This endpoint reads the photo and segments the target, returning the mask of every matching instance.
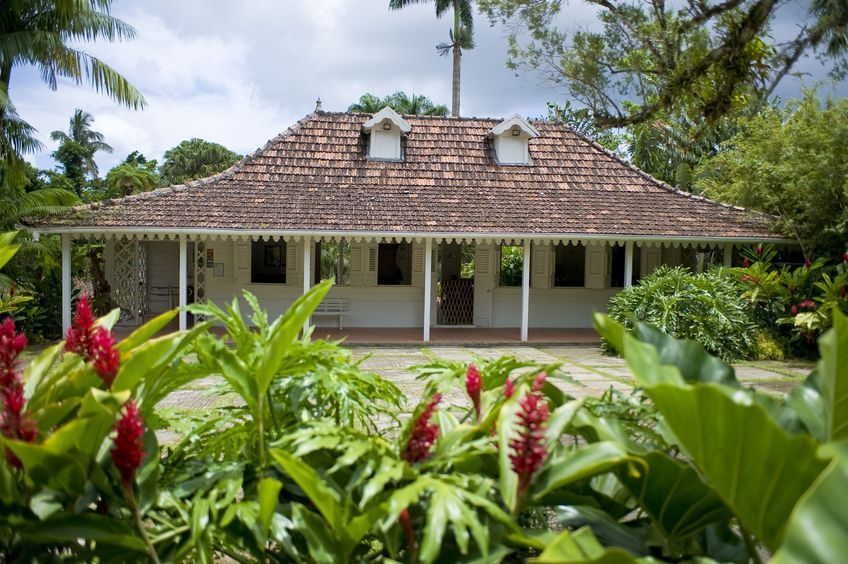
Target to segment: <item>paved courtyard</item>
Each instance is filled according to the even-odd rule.
[[[545,363],[562,363],[561,370],[569,376],[571,381],[556,381],[563,391],[575,397],[598,396],[611,387],[624,391],[632,390],[634,380],[623,359],[603,354],[597,346],[566,345],[552,346],[506,346],[352,347],[354,358],[363,360],[363,368],[377,373],[395,383],[406,394],[406,405],[411,408],[420,401],[424,387],[423,382],[415,380],[415,373],[410,367],[426,363],[435,358],[469,363],[480,357],[493,358],[509,355]],[[800,361],[759,361],[736,364],[737,377],[743,382],[767,393],[781,394],[798,384],[812,370],[812,363]],[[189,388],[176,392],[165,399],[159,406],[177,409],[202,409],[231,401],[233,397],[223,398],[216,394],[214,388],[220,379],[208,378],[191,384]],[[463,390],[457,389],[446,398],[448,402],[459,405],[467,401]]]

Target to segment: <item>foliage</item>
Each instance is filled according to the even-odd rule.
[[[709,1],[672,6],[662,0],[625,1],[589,0],[588,5],[595,7],[602,27],[576,28],[563,31],[555,25],[565,3],[558,0],[480,0],[480,8],[492,21],[511,24],[509,66],[542,72],[553,84],[563,86],[572,98],[589,108],[599,127],[620,127],[649,122],[663,115],[682,115],[709,128],[722,118],[763,104],[803,54],[817,53],[833,63],[836,75],[843,75],[848,48],[848,13],[841,2],[809,0],[801,12],[772,0]],[[801,18],[803,22],[793,39],[781,41],[771,38],[770,27],[779,17]],[[524,36],[530,39],[522,45]]]
[[[523,248],[520,246],[514,246],[502,245],[500,248],[500,263],[499,286],[521,286],[523,273]]]
[[[108,197],[121,197],[148,191],[158,186],[161,181],[156,171],[157,160],[148,160],[141,154],[136,151],[127,156],[126,160],[113,168],[107,173],[105,180]]]
[[[243,297],[253,311],[244,320],[238,300],[226,308],[192,305],[193,314],[209,316],[224,327],[226,335],[213,334],[207,321],[190,330],[155,337],[177,314],[167,312],[104,351],[117,311],[96,321],[78,307],[69,341],[44,349],[20,375],[16,358],[23,344],[7,322],[0,336],[0,384],[5,395],[17,393],[26,401],[5,404],[1,443],[7,456],[0,461],[0,553],[5,560],[138,561],[212,562],[225,556],[241,562],[490,561],[536,557],[541,562],[635,561],[644,557],[670,561],[748,561],[764,546],[780,561],[828,561],[845,552],[847,463],[843,442],[848,435],[848,319],[835,312],[833,329],[821,338],[822,358],[815,373],[781,402],[741,387],[730,368],[695,343],[674,340],[639,322],[630,333],[607,317],[597,316],[597,330],[621,351],[643,390],[627,396],[610,391],[599,399],[573,400],[556,386],[557,368],[506,357],[468,365],[440,360],[418,368],[427,398],[413,412],[397,418],[401,398],[395,386],[361,370],[338,345],[297,337],[312,311],[331,287],[326,281],[299,298],[285,315],[271,322],[248,293]],[[181,439],[169,448],[160,448],[155,429],[170,425],[167,412],[156,407],[167,395],[213,375],[220,378],[219,393],[240,398],[235,404],[176,416]],[[118,353],[117,372],[106,379],[101,355]],[[461,386],[469,400],[447,405],[439,399]],[[417,448],[413,463],[405,456],[413,442]]]
[[[103,141],[104,137],[102,133],[92,130],[93,116],[84,110],[77,109],[70,119],[68,133],[58,130],[52,132],[50,136],[52,140],[59,142],[59,147],[52,155],[59,163],[62,173],[71,183],[77,195],[82,196],[87,184],[88,179],[98,177],[98,168],[94,159],[95,153],[99,151],[112,153],[112,147]]]
[[[400,114],[436,116],[446,116],[449,112],[447,106],[434,104],[427,96],[414,94],[410,98],[405,92],[399,91],[381,98],[370,93],[363,94],[356,103],[351,104],[348,108],[348,112],[361,113],[375,113],[388,106]]]
[[[772,108],[752,119],[743,130],[728,141],[717,155],[701,164],[697,171],[696,185],[708,197],[773,214],[778,217],[778,226],[787,236],[799,239],[807,256],[838,257],[844,252],[848,234],[848,196],[844,188],[848,179],[848,165],[843,157],[848,149],[848,101],[819,100],[815,90],[808,90],[802,100],[791,100],[784,109]]]
[[[240,160],[241,156],[219,144],[195,138],[182,142],[164,153],[163,160],[159,171],[163,184],[168,185],[182,184],[189,181],[207,177],[225,170]]]
[[[796,266],[786,264],[776,265],[777,254],[772,245],[757,245],[743,250],[743,267],[730,270],[742,285],[742,296],[759,326],[774,339],[780,339],[793,353],[805,356],[815,355],[816,342],[823,332],[831,326],[834,311],[848,312],[848,255],[839,256],[840,264],[828,267],[824,261],[812,261],[808,259],[804,265]]]
[[[631,329],[637,320],[648,324],[673,337],[694,340],[702,344],[708,351],[725,359],[747,358],[751,350],[751,332],[755,324],[742,297],[742,287],[723,269],[712,269],[702,274],[692,274],[687,268],[662,266],[635,285],[625,289],[611,298],[608,307],[609,316]]]

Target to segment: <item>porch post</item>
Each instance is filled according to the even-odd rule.
[[[187,313],[184,309],[187,304],[188,282],[188,265],[187,240],[185,235],[181,235],[179,239],[179,304],[180,310],[178,315],[179,325],[179,330],[187,330]]]
[[[522,290],[521,329],[520,336],[522,341],[528,341],[529,313],[529,300],[531,241],[525,238],[524,243],[523,265],[522,274]]]
[[[61,235],[61,266],[62,270],[61,281],[62,307],[62,333],[63,337],[67,334],[68,330],[71,326],[72,316],[72,289],[71,266],[71,246],[72,244],[71,235],[66,233]]]
[[[723,266],[728,268],[732,266],[732,262],[733,244],[729,243],[724,246],[723,255]]]
[[[311,284],[312,269],[311,268],[312,240],[310,237],[304,237],[303,268],[303,293],[305,294],[310,290]],[[310,321],[308,318],[304,324],[303,331],[307,331],[310,325]]]
[[[424,300],[423,323],[423,341],[426,343],[430,341],[430,335],[432,284],[432,248],[433,240],[428,238],[425,242],[424,271]]]
[[[628,240],[625,244],[624,278],[624,287],[627,288],[632,286],[633,272],[633,261],[634,243]]]

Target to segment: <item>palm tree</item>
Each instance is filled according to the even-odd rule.
[[[33,137],[34,129],[16,115],[9,96],[12,71],[16,66],[33,65],[40,71],[43,80],[52,90],[56,90],[59,77],[69,78],[78,84],[86,82],[96,91],[104,93],[116,101],[134,109],[142,108],[145,104],[143,96],[129,81],[104,62],[72,45],[104,38],[110,41],[130,39],[136,34],[133,28],[110,14],[112,0],[65,1],[61,0],[3,0],[0,4],[0,160],[7,164],[7,174],[11,175],[19,167],[22,153],[35,151],[41,146]]]
[[[472,0],[434,0],[437,18],[441,17],[448,9],[453,8],[454,22],[453,29],[449,32],[450,41],[438,44],[436,48],[440,55],[445,56],[452,52],[453,58],[452,101],[451,116],[458,117],[460,113],[460,98],[461,64],[462,49],[470,49],[474,48],[473,35],[473,13]],[[430,0],[389,0],[389,7],[394,10],[401,9],[409,5],[426,2]]]
[[[127,196],[135,193],[146,192],[156,187],[159,183],[159,177],[152,169],[143,167],[131,162],[124,162],[110,170],[106,176],[106,185],[110,195]]]
[[[387,106],[402,114],[436,116],[446,116],[450,112],[445,105],[436,105],[426,96],[413,94],[411,98],[404,92],[398,91],[382,99],[370,93],[363,94],[357,102],[348,106],[348,112],[359,113],[375,113]]]
[[[207,177],[225,170],[240,160],[241,156],[219,144],[201,139],[194,138],[182,142],[164,153],[163,162],[160,168],[160,174],[164,183],[168,185],[179,184],[189,181]]]
[[[104,142],[104,135],[91,129],[93,117],[90,113],[77,108],[69,121],[68,133],[58,130],[52,131],[49,138],[62,144],[74,142],[84,149],[85,159],[83,163],[83,172],[96,176],[99,171],[93,156],[98,151],[112,152],[112,147]]]

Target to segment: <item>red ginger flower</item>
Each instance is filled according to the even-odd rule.
[[[140,467],[144,455],[142,438],[144,433],[143,421],[138,408],[133,401],[129,401],[126,406],[124,415],[120,418],[115,427],[116,435],[113,448],[111,452],[112,458],[121,475],[122,480],[125,487],[130,488],[136,470]]]
[[[842,256],[843,262],[848,262],[848,251],[844,252],[843,252]]]
[[[519,422],[518,437],[511,440],[509,444],[511,452],[509,456],[512,469],[519,477],[518,491],[521,498],[528,491],[533,474],[540,469],[547,457],[547,449],[545,443],[545,425],[549,416],[549,407],[543,395],[536,389],[538,385],[534,385],[534,391],[527,394],[519,401],[520,409],[517,415]],[[537,379],[539,389],[545,380],[542,373]]]
[[[792,316],[796,316],[798,313],[798,309],[796,305],[792,305],[791,310],[791,312]]]
[[[7,318],[0,326],[0,396],[2,396],[2,406],[0,406],[0,433],[7,438],[15,439],[31,443],[36,437],[36,426],[24,411],[26,401],[20,375],[15,371],[18,357],[26,345],[26,336],[22,333],[16,333],[14,323],[11,318]],[[6,457],[9,463],[16,467],[20,467],[21,463],[11,450],[6,449]]]
[[[750,266],[750,262],[748,258],[743,258],[743,266],[744,268],[748,268]]]
[[[78,302],[72,326],[68,331],[65,350],[79,354],[88,361],[92,361],[94,368],[98,375],[106,384],[111,385],[118,371],[120,364],[119,354],[115,348],[115,340],[110,331],[103,326],[95,326],[95,318],[90,306],[87,296],[82,296]]]
[[[468,368],[466,378],[466,389],[473,403],[475,410],[478,423],[482,417],[481,410],[481,399],[482,381],[477,367],[472,362]]]
[[[437,424],[430,424],[430,420],[436,407],[441,400],[441,394],[435,394],[429,403],[414,423],[412,433],[403,456],[404,459],[411,464],[419,462],[426,459],[430,456],[430,449],[437,439],[439,428]]]
[[[812,264],[811,260],[809,257],[805,257],[805,261],[804,263],[806,268],[809,269],[811,268]]]
[[[514,395],[515,389],[514,383],[507,377],[504,388],[504,395],[505,399],[509,399]]]
[[[757,255],[762,255],[763,251],[763,247],[760,245],[756,245],[754,248],[754,250]]]

